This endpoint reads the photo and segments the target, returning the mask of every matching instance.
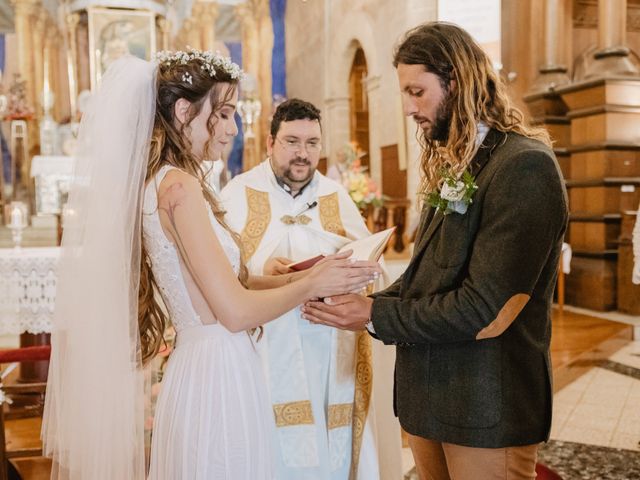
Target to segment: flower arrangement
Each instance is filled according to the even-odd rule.
[[[23,119],[28,120],[34,117],[34,111],[28,103],[26,95],[26,87],[27,81],[22,79],[20,73],[14,73],[12,82],[9,88],[6,109],[4,113],[4,119],[6,120]]]
[[[347,144],[342,150],[341,153],[344,159],[343,162],[344,167],[341,171],[341,178],[343,186],[346,188],[351,198],[360,210],[364,210],[370,205],[376,207],[382,205],[384,200],[379,187],[375,181],[369,175],[366,168],[361,165],[360,159],[364,154],[351,144]]]
[[[473,203],[472,197],[478,187],[473,176],[466,169],[463,173],[461,177],[457,178],[453,176],[451,172],[447,170],[443,170],[441,174],[444,181],[440,191],[431,192],[427,194],[427,201],[430,206],[442,211],[445,216],[454,212],[460,214],[465,214],[470,204]]]

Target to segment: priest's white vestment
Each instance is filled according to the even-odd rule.
[[[371,339],[366,332],[346,332],[322,325],[314,325],[300,317],[300,308],[295,309],[265,325],[263,339],[257,344],[263,363],[275,419],[274,446],[277,480],[345,480],[349,479],[374,480],[379,478],[379,472],[371,408],[372,371],[371,366]],[[269,159],[251,170],[232,179],[221,192],[228,224],[241,235],[244,257],[251,274],[262,275],[265,263],[272,257],[284,257],[297,261],[318,255],[333,253],[350,240],[370,235],[358,210],[343,187],[316,171],[311,181],[294,197],[276,180]]]

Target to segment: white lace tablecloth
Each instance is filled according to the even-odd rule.
[[[47,248],[25,248],[18,250],[11,248],[0,248],[0,335],[9,334],[18,334],[27,332],[33,334],[50,332],[55,302],[56,282],[56,268],[60,253],[60,247],[51,247]]]

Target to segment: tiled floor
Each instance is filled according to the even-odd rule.
[[[635,450],[640,451],[640,380],[602,368],[596,367],[558,392],[554,398],[553,420],[551,435],[552,439]],[[640,342],[633,342],[639,344],[631,346],[640,350]]]

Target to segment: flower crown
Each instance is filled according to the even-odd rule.
[[[216,78],[216,71],[222,71],[228,74],[232,79],[237,80],[241,79],[245,75],[240,67],[229,58],[224,56],[219,52],[203,51],[189,47],[187,47],[187,51],[160,51],[156,53],[155,57],[159,64],[164,66],[187,65],[190,61],[198,59],[202,62],[201,69],[208,72],[211,77]],[[192,75],[184,74],[182,79],[191,84]]]

